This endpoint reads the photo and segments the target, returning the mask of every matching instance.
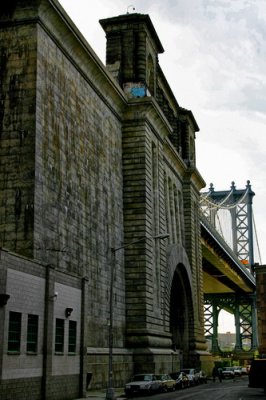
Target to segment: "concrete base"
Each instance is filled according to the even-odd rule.
[[[106,395],[106,400],[115,400],[116,398],[115,389],[113,388],[107,388]]]

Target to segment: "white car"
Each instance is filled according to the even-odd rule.
[[[157,392],[159,392],[161,388],[161,383],[157,378],[155,374],[138,374],[133,376],[132,381],[126,384],[125,387],[125,395],[128,397],[132,396],[136,394],[151,394]]]
[[[189,380],[190,384],[190,386],[192,386],[196,385],[200,383],[200,374],[198,370],[193,368],[184,368],[186,369],[181,369],[181,372],[184,372],[187,376]]]
[[[234,378],[235,376],[234,367],[226,367],[224,368],[223,369],[222,374],[224,378]]]
[[[247,375],[249,372],[249,366],[245,367],[242,367],[242,375]]]
[[[235,366],[234,368],[234,372],[235,376],[242,376],[242,367],[240,366]]]

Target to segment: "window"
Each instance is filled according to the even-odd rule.
[[[9,321],[8,342],[8,352],[18,353],[20,351],[21,331],[21,313],[15,312],[10,312],[9,315]]]
[[[36,353],[37,353],[38,333],[38,316],[29,314],[28,316],[27,333],[27,352]]]
[[[55,334],[55,352],[58,352],[63,353],[64,349],[64,320],[62,319],[58,319],[57,317],[56,321]]]
[[[77,322],[75,321],[71,321],[70,319],[69,324],[69,328],[68,345],[68,352],[71,353],[75,353],[76,351],[76,346],[77,328]]]

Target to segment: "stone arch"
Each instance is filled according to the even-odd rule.
[[[169,246],[168,257],[168,263],[171,280],[169,283],[169,298],[168,302],[169,306],[169,329],[172,335],[173,348],[179,350],[182,355],[184,365],[188,362],[190,351],[190,344],[193,343],[194,321],[194,314],[193,310],[194,308],[192,294],[192,278],[191,269],[185,249],[180,245]]]

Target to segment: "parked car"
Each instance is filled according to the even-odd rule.
[[[199,373],[199,383],[207,383],[207,376],[204,371],[200,370]]]
[[[223,378],[229,378],[233,379],[235,376],[234,367],[224,367],[222,373]]]
[[[162,374],[160,375],[156,375],[156,377],[160,383],[161,384],[160,391],[165,392],[170,391],[174,391],[176,388],[176,382],[170,375],[166,374]]]
[[[242,367],[240,366],[234,366],[236,367],[232,367],[234,368],[234,372],[235,376],[242,376]]]
[[[192,386],[196,385],[200,383],[199,381],[200,377],[199,370],[198,370],[191,368],[185,368],[187,369],[183,369],[180,371],[184,372],[187,376],[189,380],[190,384],[190,386]]]
[[[185,373],[180,371],[176,372],[174,372],[169,375],[175,380],[176,384],[176,389],[181,389],[188,388],[190,385],[189,379]]]
[[[134,375],[131,381],[125,385],[125,395],[129,397],[134,395],[137,394],[151,394],[160,391],[161,385],[160,381],[157,379],[156,375],[151,373],[152,374],[140,374]]]
[[[245,367],[242,367],[242,375],[247,375],[249,372],[249,366]]]

